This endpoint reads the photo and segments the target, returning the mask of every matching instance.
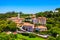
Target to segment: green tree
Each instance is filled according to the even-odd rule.
[[[52,28],[54,26],[51,24],[46,24],[46,26],[48,30]]]
[[[54,9],[60,12],[60,8],[59,8]]]
[[[50,29],[50,32],[53,37],[56,37],[58,33],[59,35],[60,33],[60,28],[56,27],[54,27]]]
[[[9,29],[12,31],[16,31],[17,27],[16,28],[16,23],[12,22],[9,24],[8,25]]]

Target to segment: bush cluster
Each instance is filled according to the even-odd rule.
[[[30,34],[28,33],[22,33],[22,35],[27,36],[29,36],[29,38],[35,38],[37,36],[31,33]]]

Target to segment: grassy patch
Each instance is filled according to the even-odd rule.
[[[26,37],[24,33],[24,35],[20,34],[12,34],[0,33],[0,40],[46,40],[44,38],[38,37],[32,34],[28,34],[30,35],[26,34],[27,36]],[[33,35],[33,36],[32,37],[32,35]]]
[[[22,39],[20,38],[24,39],[29,40],[46,40],[40,37],[30,38],[28,36],[24,36],[20,34],[17,34],[18,38]]]

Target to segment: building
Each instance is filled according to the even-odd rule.
[[[33,24],[37,24],[38,22],[37,18],[32,18],[32,20]]]
[[[21,26],[24,19],[25,18],[20,18],[19,14],[20,15],[19,13],[17,17],[12,17],[7,19],[10,20],[16,23],[17,25],[17,27]]]
[[[35,14],[34,13],[31,17],[33,25],[34,24],[38,23],[38,21]]]
[[[27,31],[32,32],[34,28],[34,25],[27,22],[25,22],[24,24],[23,22],[22,28]]]
[[[35,28],[40,30],[41,31],[47,31],[47,27],[43,26],[40,25],[40,26],[35,27]]]
[[[24,19],[22,18],[12,17],[7,19],[10,20],[16,23],[18,25],[16,26],[21,26]]]
[[[45,27],[46,21],[46,17],[40,17],[36,18],[36,15],[33,15],[29,17],[27,17],[24,19],[25,18],[20,18],[20,14],[19,13],[17,17],[12,17],[7,19],[10,20],[11,20],[17,24],[17,27],[21,27],[20,26],[25,30],[31,32],[35,29],[33,28],[40,29],[40,31],[46,31],[47,29],[46,25]],[[36,27],[35,28],[36,25],[35,24],[41,24],[39,25]],[[29,23],[32,22],[33,24]],[[22,21],[25,20],[25,22]]]
[[[41,25],[45,25],[46,23],[46,17],[38,17],[38,21]]]

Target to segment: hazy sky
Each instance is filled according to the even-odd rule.
[[[60,0],[0,0],[0,13],[3,13],[11,11],[21,12],[19,11],[26,13],[34,13],[44,11],[50,10],[54,10],[56,8],[60,7]]]

